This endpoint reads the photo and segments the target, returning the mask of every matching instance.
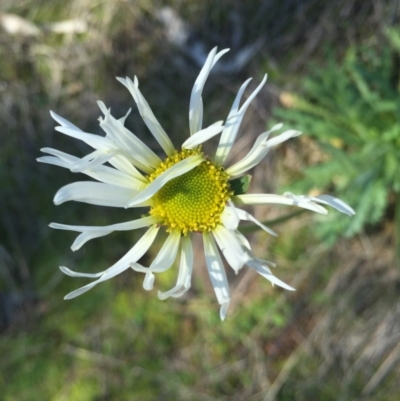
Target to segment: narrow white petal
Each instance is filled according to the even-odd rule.
[[[148,103],[143,96],[138,86],[138,81],[135,76],[135,82],[133,82],[128,78],[124,79],[120,78],[117,78],[131,93],[137,105],[140,115],[152,134],[168,156],[171,156],[175,151],[174,147],[170,139],[156,118],[150,107]]]
[[[245,113],[248,107],[257,94],[258,94],[264,85],[267,79],[267,75],[265,75],[262,81],[259,85],[253,92],[238,111],[237,110],[242,96],[245,89],[250,81],[249,79],[243,84],[238,93],[235,100],[226,122],[224,130],[222,133],[219,145],[217,150],[215,159],[216,163],[220,164],[224,163],[235,141],[237,134]]]
[[[85,169],[81,171],[85,174],[97,180],[108,184],[115,185],[127,188],[140,189],[148,181],[136,170],[132,170],[133,166],[128,162],[132,168],[122,168],[121,171],[102,165],[92,165],[87,163]],[[58,157],[45,156],[37,159],[38,161],[70,169],[72,172],[79,163],[81,159],[57,150],[49,148],[45,148],[41,151],[57,156]],[[116,156],[112,159],[116,159],[116,163],[118,166],[122,156]]]
[[[75,251],[82,247],[86,242],[92,239],[97,238],[108,235],[114,231],[128,231],[137,229],[149,226],[157,223],[158,219],[152,216],[148,216],[135,220],[127,222],[105,226],[78,226],[68,225],[56,223],[52,223],[49,225],[51,228],[65,230],[80,232],[82,233],[76,239],[71,247],[72,250]]]
[[[250,257],[248,253],[244,250],[236,236],[234,232],[227,229],[221,225],[215,229],[212,233],[217,242],[217,243],[223,254],[228,263],[236,273],[240,270]]]
[[[36,159],[39,162],[53,165],[65,168],[70,168],[70,165],[66,162],[56,157],[52,156],[43,156]]]
[[[168,291],[164,292],[159,291],[158,294],[159,299],[164,300],[170,297],[174,297],[176,298],[181,296],[188,291],[191,285],[191,278],[193,267],[194,258],[193,249],[190,237],[188,236],[183,237],[181,243],[181,249],[180,266],[176,285]]]
[[[82,172],[87,169],[94,168],[103,164],[110,160],[114,156],[115,152],[101,151],[96,150],[90,154],[84,157],[77,162],[72,165],[71,170],[73,172]]]
[[[259,205],[272,204],[278,204],[291,205],[299,207],[313,211],[322,214],[327,214],[327,210],[321,206],[309,201],[290,198],[286,196],[277,195],[273,194],[246,194],[242,195],[237,195],[232,198],[235,204]]]
[[[79,128],[67,120],[52,111],[50,111],[50,114],[52,118],[62,126],[81,131]]]
[[[107,138],[101,137],[101,136],[88,133],[72,128],[64,126],[55,127],[55,130],[60,132],[71,137],[78,139],[86,143],[90,146],[95,149],[108,150],[118,150],[115,144]]]
[[[71,246],[71,250],[75,252],[76,251],[80,249],[85,243],[92,239],[93,239],[108,235],[108,234],[112,233],[112,231],[100,230],[96,231],[92,231],[82,233],[76,238]]]
[[[252,148],[244,158],[234,165],[230,167],[225,171],[232,176],[235,176],[243,174],[250,169],[258,164],[268,153],[271,147],[275,146],[283,142],[292,137],[300,135],[301,133],[300,131],[290,130],[286,131],[280,135],[269,140],[267,140],[270,133],[277,129],[281,125],[277,125],[270,130],[264,133],[259,136],[256,140]]]
[[[158,272],[162,272],[167,270],[171,267],[174,262],[176,258],[179,246],[181,235],[179,232],[172,232],[164,243],[162,247],[154,260],[149,267],[145,267],[137,263],[132,264],[131,266],[134,270],[147,273]]]
[[[95,179],[104,183],[126,188],[131,189],[138,190],[143,187],[143,181],[126,173],[110,167],[101,165],[87,170],[84,170],[83,173]]]
[[[203,143],[209,139],[220,133],[223,129],[223,121],[219,121],[206,128],[199,131],[190,137],[182,144],[182,148],[188,149],[192,149],[197,146]]]
[[[155,224],[147,231],[128,253],[112,266],[103,272],[93,275],[87,275],[84,277],[97,277],[101,274],[100,278],[97,280],[68,294],[64,299],[71,299],[80,295],[89,290],[99,283],[109,279],[119,274],[130,267],[130,264],[135,262],[141,258],[147,251],[153,243],[159,229]],[[82,273],[77,273],[63,267],[62,271],[69,275],[75,274],[75,278],[84,274]]]
[[[124,188],[113,185],[89,181],[87,182],[76,182],[62,187],[56,194],[54,198],[54,203],[58,205],[71,200],[97,205],[116,207],[125,207],[128,201],[136,196],[137,191],[132,189]]]
[[[204,251],[209,274],[217,299],[220,305],[224,307],[225,312],[230,300],[229,285],[227,279],[225,270],[220,256],[216,245],[211,235],[207,233],[203,233]]]
[[[209,54],[204,65],[201,70],[194,84],[191,95],[189,109],[189,119],[190,135],[193,135],[197,132],[201,130],[202,126],[203,115],[203,111],[202,92],[206,81],[212,68],[222,55],[226,53],[229,49],[223,50],[216,55],[217,50],[216,46]]]
[[[125,155],[134,165],[147,173],[151,173],[161,162],[161,159],[146,145],[137,137],[117,120],[113,117],[109,111],[110,110],[102,110],[106,111],[104,119],[100,122],[100,126],[106,133],[119,147],[125,151]]]
[[[58,150],[57,149],[49,148],[46,147],[41,149],[42,152],[45,153],[55,156],[71,165],[78,161],[80,159],[77,157]]]
[[[317,202],[328,205],[343,213],[348,215],[351,216],[355,214],[355,211],[347,204],[343,201],[335,197],[328,195],[320,195],[312,199],[316,202]]]
[[[227,310],[229,306],[229,302],[226,302],[222,304],[220,308],[220,317],[221,321],[224,321],[226,317],[227,313]]]
[[[277,285],[283,288],[291,291],[295,291],[296,290],[292,287],[288,285],[273,275],[271,271],[267,265],[256,259],[254,259],[247,262],[247,265],[255,270],[262,276],[268,280],[274,285],[276,284]]]
[[[271,229],[263,224],[257,219],[249,213],[241,209],[237,208],[236,207],[236,211],[240,219],[241,220],[245,220],[250,221],[254,223],[265,231],[274,236],[277,236],[277,234]]]
[[[104,226],[82,226],[68,225],[57,223],[51,223],[49,226],[54,229],[66,230],[70,231],[81,232],[96,231],[101,230],[120,231],[128,231],[152,225],[157,223],[157,218],[152,216],[148,216],[142,218],[122,223],[120,223]]]
[[[147,273],[144,280],[143,284],[143,288],[147,291],[148,291],[152,290],[154,285],[155,275],[152,273]]]
[[[186,173],[194,168],[204,161],[201,155],[195,155],[187,158],[179,162],[161,174],[144,189],[138,194],[127,202],[126,207],[136,206],[141,203],[149,199],[156,193],[168,182],[173,179]]]
[[[65,274],[71,277],[79,277],[96,278],[101,277],[102,274],[104,274],[104,272],[97,273],[91,274],[93,273],[82,273],[73,271],[68,268],[64,266],[59,266],[60,270]]]
[[[126,118],[130,115],[132,109],[130,108],[127,112],[125,116],[121,118],[118,119],[119,122],[123,125],[125,125]]]

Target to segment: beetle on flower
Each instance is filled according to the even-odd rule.
[[[65,299],[77,297],[100,283],[117,275],[129,268],[145,274],[143,286],[147,290],[152,290],[156,273],[163,272],[170,268],[180,254],[179,273],[175,287],[165,292],[158,292],[158,298],[179,297],[190,288],[194,261],[192,245],[192,236],[202,234],[205,257],[210,277],[220,308],[220,318],[225,319],[230,299],[229,287],[222,259],[221,251],[230,267],[237,273],[245,264],[272,283],[289,290],[294,290],[272,274],[270,267],[275,265],[271,262],[262,260],[253,255],[249,242],[237,229],[241,220],[251,221],[272,235],[276,234],[239,206],[246,205],[282,204],[293,205],[326,215],[327,211],[322,205],[329,205],[348,215],[354,214],[352,208],[340,200],[329,195],[307,196],[264,194],[246,194],[234,190],[233,183],[261,161],[273,147],[302,133],[295,130],[288,130],[270,139],[270,134],[281,129],[282,124],[275,125],[272,129],[259,135],[250,151],[238,162],[230,166],[224,164],[233,146],[245,112],[266,81],[266,77],[240,107],[241,98],[251,78],[241,86],[225,122],[219,121],[206,128],[202,127],[203,113],[202,91],[211,69],[229,49],[218,52],[215,47],[210,53],[194,85],[191,95],[189,109],[189,138],[177,150],[157,120],[140,90],[137,78],[117,78],[130,92],[146,125],[165,153],[165,159],[161,158],[124,126],[126,116],[116,120],[103,103],[97,102],[105,117],[100,119],[100,127],[106,132],[104,137],[84,132],[63,118],[52,112],[52,116],[59,124],[57,131],[83,141],[95,150],[82,159],[51,148],[41,149],[48,155],[41,157],[38,161],[66,168],[73,172],[83,173],[98,181],[75,182],[61,188],[55,196],[54,201],[56,205],[72,200],[97,205],[126,208],[148,207],[147,215],[136,220],[101,227],[79,226],[51,223],[52,228],[75,231],[80,233],[71,247],[74,252],[89,240],[110,234],[114,231],[125,231],[148,227],[143,236],[121,259],[104,271],[96,274],[75,272],[64,266],[59,267],[66,274],[73,277],[86,277],[96,279],[90,283],[68,294]],[[160,230],[165,230],[169,235],[149,267],[137,263],[150,248]],[[214,155],[204,155],[201,144],[220,133],[220,140]]]

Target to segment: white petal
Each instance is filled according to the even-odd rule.
[[[152,273],[147,273],[144,280],[143,284],[143,288],[147,291],[149,291],[153,289],[154,282],[155,278],[155,275]]]
[[[45,156],[35,159],[39,162],[53,165],[65,168],[70,168],[70,165],[66,162],[56,157],[50,156]]]
[[[149,199],[156,193],[168,182],[173,179],[186,173],[194,168],[204,161],[201,155],[195,155],[187,158],[177,163],[161,174],[144,189],[135,197],[128,202],[127,201],[126,207],[136,206],[141,203]]]
[[[108,150],[118,150],[115,144],[107,138],[101,137],[101,136],[88,133],[72,128],[63,126],[55,127],[55,130],[60,132],[71,137],[78,139],[86,143],[90,146],[95,149]]]
[[[137,191],[143,187],[143,181],[126,173],[110,167],[101,165],[97,167],[92,168],[83,171],[83,173],[95,179],[104,183],[135,190]]]
[[[242,268],[249,258],[249,254],[244,250],[236,236],[234,232],[227,229],[221,225],[215,229],[212,233],[217,242],[219,247],[223,253],[225,258],[229,264],[236,273]]]
[[[158,294],[159,299],[164,300],[171,296],[176,298],[181,296],[188,291],[191,285],[191,277],[193,269],[194,256],[193,251],[191,240],[188,235],[182,238],[181,245],[181,251],[180,266],[177,281],[175,287],[168,291],[164,292],[159,291]]]
[[[78,157],[74,156],[58,150],[57,149],[49,148],[45,147],[47,148],[43,148],[40,150],[44,153],[46,153],[57,157],[63,161],[67,162],[69,165],[73,165],[76,162],[80,160]]]
[[[290,130],[286,131],[280,135],[269,140],[267,140],[269,134],[275,130],[280,128],[280,124],[274,127],[269,131],[262,134],[256,139],[255,143],[252,148],[249,152],[244,158],[234,165],[230,167],[226,170],[229,175],[234,176],[243,174],[250,169],[258,164],[268,153],[271,147],[275,146],[292,137],[300,135],[301,133],[300,131]]]
[[[132,171],[131,169],[124,169],[121,171],[102,165],[91,165],[90,163],[86,163],[85,169],[81,171],[85,174],[102,182],[127,188],[138,189],[142,187],[147,181],[139,172],[133,176],[131,175]],[[72,172],[82,159],[76,157],[54,149],[49,148],[45,148],[41,151],[55,155],[58,157],[45,156],[37,159],[38,161],[70,169]],[[118,165],[120,156],[115,156]],[[130,171],[127,174],[124,170]]]
[[[87,182],[76,182],[62,187],[56,194],[54,198],[54,203],[58,205],[72,200],[96,205],[116,207],[125,207],[128,201],[136,196],[138,191],[131,189],[124,188],[113,185],[89,181]]]
[[[271,229],[263,224],[257,219],[249,213],[241,209],[237,208],[236,207],[236,211],[240,219],[241,220],[245,220],[250,221],[254,223],[265,231],[274,236],[277,236],[277,234]]]
[[[335,197],[328,195],[320,195],[318,196],[313,198],[314,201],[320,203],[328,205],[343,213],[348,215],[351,216],[355,214],[355,211],[348,205],[343,201]]]
[[[71,277],[78,277],[97,278],[104,274],[104,272],[97,273],[91,274],[93,273],[82,273],[73,271],[68,268],[64,266],[59,266],[60,270],[65,274]]]
[[[78,161],[71,166],[71,172],[82,172],[87,169],[96,167],[105,163],[111,159],[114,156],[115,152],[100,151],[96,150]]]
[[[174,262],[176,258],[179,246],[181,235],[179,232],[172,232],[164,243],[162,247],[154,260],[149,267],[145,267],[137,263],[132,264],[131,267],[136,271],[148,273],[153,272],[162,272],[167,270],[171,267]]]
[[[52,118],[62,126],[81,131],[79,128],[67,120],[52,111],[50,111]]]
[[[146,184],[148,183],[148,181],[131,163],[125,156],[121,155],[116,155],[108,162],[122,172],[126,173],[131,176],[140,181]]]
[[[168,156],[171,156],[175,151],[174,147],[170,139],[154,115],[149,105],[139,90],[137,78],[135,76],[135,82],[132,82],[129,78],[123,79],[121,78],[117,78],[131,93],[137,105],[140,115],[152,134]]]
[[[221,215],[221,220],[223,224],[227,229],[232,230],[236,230],[239,224],[240,219],[236,209],[233,203],[229,199],[228,204],[229,202],[230,206],[226,206]]]
[[[85,243],[92,239],[93,239],[108,235],[108,234],[112,233],[112,231],[100,230],[96,231],[82,232],[75,240],[71,246],[71,250],[75,252],[76,251],[80,249]]]
[[[225,270],[222,261],[215,243],[211,235],[207,233],[203,233],[203,237],[204,247],[205,256],[210,278],[218,301],[220,305],[224,307],[223,310],[225,312],[230,300],[229,285],[227,279]],[[222,313],[221,319],[224,317]]]
[[[190,135],[194,135],[196,132],[200,131],[202,127],[203,111],[202,92],[206,81],[212,68],[222,55],[226,53],[229,49],[223,50],[216,55],[217,48],[215,47],[209,54],[204,65],[199,74],[194,84],[192,91],[190,100],[189,113],[189,117]]]
[[[103,111],[107,111],[103,120],[101,121],[100,126],[106,133],[119,147],[125,151],[125,155],[134,165],[147,173],[151,173],[161,162],[161,159],[146,145],[137,137],[117,120],[113,117],[109,111],[103,109]]]
[[[224,130],[222,133],[219,145],[216,153],[215,162],[222,165],[225,161],[234,143],[240,126],[245,113],[248,107],[257,94],[258,94],[264,85],[267,79],[267,75],[265,75],[262,81],[259,85],[253,92],[242,106],[238,112],[237,110],[243,93],[247,86],[250,80],[246,81],[239,90],[227,119]]]
[[[224,321],[226,317],[228,306],[229,308],[229,302],[226,302],[222,304],[220,310],[220,317],[221,321]]]
[[[322,214],[327,214],[327,210],[321,206],[318,205],[308,200],[295,199],[290,197],[272,194],[246,194],[242,195],[237,195],[232,198],[235,204],[259,205],[272,204],[280,204],[297,206],[306,209]]]
[[[248,260],[247,265],[255,270],[262,276],[268,280],[274,285],[275,284],[283,288],[291,291],[295,291],[296,290],[292,287],[288,285],[273,275],[271,271],[266,264],[261,263],[258,259],[253,259],[249,261]]]
[[[119,122],[123,125],[125,125],[126,118],[128,117],[131,112],[132,109],[130,108],[127,112],[125,116],[123,117],[118,119]]]
[[[80,295],[89,290],[99,283],[109,279],[119,274],[130,267],[130,264],[135,262],[141,258],[147,251],[153,243],[159,229],[155,224],[147,231],[128,253],[112,266],[103,272],[96,275],[92,275],[86,274],[86,277],[97,277],[101,274],[100,278],[97,280],[68,294],[64,299],[71,299]],[[63,268],[64,273],[77,277],[83,275],[83,273],[77,273],[65,268]]]
[[[91,239],[96,238],[107,235],[115,231],[128,231],[137,229],[149,226],[157,223],[157,218],[152,216],[148,216],[135,220],[127,222],[105,226],[80,226],[68,225],[56,223],[52,223],[48,226],[55,229],[68,230],[72,231],[81,232],[82,234],[78,236],[71,247],[74,252]]]
[[[182,144],[182,148],[188,149],[192,149],[197,146],[203,143],[214,136],[220,133],[223,129],[223,121],[219,121],[206,128],[199,131],[190,137]]]
[[[119,223],[106,226],[82,226],[68,225],[57,223],[51,223],[49,226],[54,229],[66,230],[71,231],[80,232],[104,230],[117,231],[128,231],[152,225],[157,223],[157,218],[152,216],[148,216],[142,218],[122,223]]]

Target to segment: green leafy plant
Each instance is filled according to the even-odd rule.
[[[331,244],[342,234],[348,237],[360,232],[366,225],[378,223],[386,213],[390,204],[397,203],[397,227],[400,227],[400,92],[399,84],[400,64],[400,32],[394,29],[387,29],[385,44],[380,50],[368,45],[357,48],[350,48],[341,62],[337,62],[332,54],[327,59],[327,64],[323,67],[314,68],[309,78],[305,79],[300,96],[291,96],[286,108],[276,109],[276,115],[289,121],[308,135],[316,139],[323,153],[319,162],[306,168],[295,182],[289,186],[291,191],[327,191],[338,195],[352,206],[357,214],[351,219],[339,219],[332,214],[330,224],[319,225],[319,233]]]

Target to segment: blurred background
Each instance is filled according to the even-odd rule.
[[[282,0],[236,1],[149,0],[1,0],[0,15],[0,398],[5,401],[196,400],[262,400],[400,400],[400,283],[399,278],[400,242],[400,9],[399,0]],[[159,152],[142,121],[130,95],[114,78],[138,75],[143,94],[177,147],[188,134],[188,107],[191,88],[210,48],[231,48],[214,69],[204,89],[205,125],[225,118],[241,82],[254,77],[246,96],[268,72],[268,81],[247,112],[230,160],[234,161],[250,148],[256,136],[278,121],[305,133],[275,149],[254,172],[250,192],[313,194],[328,193],[347,201],[358,213],[352,219],[333,211],[319,219],[307,212],[293,216],[294,208],[266,207],[253,210],[257,218],[270,223],[279,234],[277,239],[245,227],[257,255],[277,263],[275,274],[298,290],[293,293],[276,288],[244,268],[238,276],[229,274],[233,298],[226,321],[220,323],[217,303],[206,270],[199,242],[191,291],[181,299],[157,300],[156,290],[172,288],[176,279],[176,268],[159,276],[155,291],[147,292],[142,289],[142,275],[129,271],[73,300],[64,302],[63,296],[87,281],[64,276],[57,267],[62,264],[78,271],[95,272],[106,269],[130,249],[142,232],[122,232],[92,241],[75,254],[69,248],[75,233],[49,229],[49,222],[85,225],[104,225],[135,219],[135,212],[74,203],[54,206],[52,199],[59,187],[83,178],[63,169],[37,163],[41,147],[53,147],[81,157],[89,151],[85,145],[54,131],[55,122],[49,117],[50,108],[87,132],[100,133],[97,118],[101,115],[95,101],[102,99],[118,118],[133,108],[126,125]],[[157,252],[156,246],[142,263],[148,264]]]

